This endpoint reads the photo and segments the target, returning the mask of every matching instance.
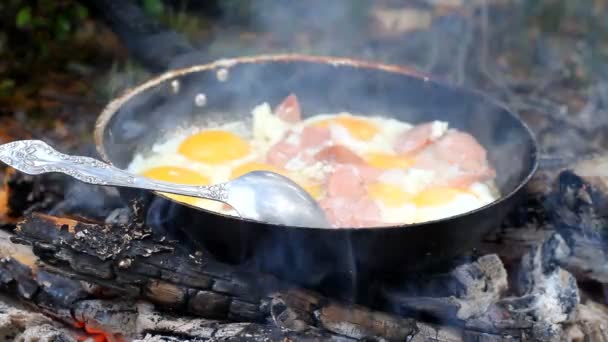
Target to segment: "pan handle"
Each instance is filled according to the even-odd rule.
[[[129,50],[131,55],[151,71],[160,72],[167,70],[171,65],[173,60],[179,56],[197,53],[189,41],[182,35],[165,27],[149,16],[132,0],[111,1],[105,0],[80,0],[82,4],[100,17],[123,42]]]

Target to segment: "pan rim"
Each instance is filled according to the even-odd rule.
[[[539,168],[538,143],[535,135],[527,124],[516,113],[511,110],[502,102],[478,90],[466,88],[433,78],[421,72],[409,67],[350,58],[299,54],[273,54],[271,55],[258,55],[219,59],[209,63],[196,65],[164,72],[132,88],[128,88],[106,105],[96,120],[94,131],[94,140],[97,151],[103,160],[111,165],[115,166],[107,155],[104,144],[104,135],[107,125],[122,106],[127,102],[144,91],[176,77],[191,73],[212,70],[218,68],[229,68],[238,64],[249,64],[269,62],[296,62],[328,64],[335,66],[346,66],[371,69],[383,72],[394,73],[419,79],[425,82],[431,82],[440,86],[467,92],[484,100],[507,113],[520,124],[527,134],[532,146],[531,156],[532,164],[523,180],[507,194],[503,195],[494,201],[479,208],[456,215],[434,220],[408,224],[356,228],[350,227],[329,229],[320,227],[291,226],[270,223],[219,213],[176,201],[156,191],[152,191],[155,195],[180,205],[186,206],[205,213],[241,223],[261,224],[279,228],[325,230],[350,232],[383,231],[401,228],[408,229],[422,228],[436,224],[444,223],[478,213],[500,204],[521,191],[529,182]]]

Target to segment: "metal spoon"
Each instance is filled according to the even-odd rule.
[[[228,182],[207,186],[198,186],[177,184],[159,181],[136,175],[89,157],[67,155],[57,151],[43,141],[35,140],[22,140],[0,145],[0,160],[19,171],[32,175],[54,172],[64,173],[83,182],[100,185],[136,188],[201,198],[223,202],[234,208],[241,217],[264,222],[292,226],[315,227],[329,227],[324,213],[313,198],[297,184],[287,178],[272,172],[254,171]]]

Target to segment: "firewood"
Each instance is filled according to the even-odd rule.
[[[520,297],[502,297],[506,287],[506,272],[500,260],[494,255],[484,256],[460,267],[448,274],[432,275],[422,280],[417,294],[423,301],[423,284],[448,287],[440,296],[426,302],[444,303],[435,312],[415,301],[416,296],[408,297],[396,292],[392,296],[401,296],[401,307],[382,312],[338,302],[309,291],[295,288],[271,276],[261,274],[220,263],[204,253],[188,253],[176,246],[174,242],[157,240],[136,215],[126,225],[94,224],[37,214],[28,216],[18,227],[14,241],[29,244],[44,263],[38,267],[38,274],[48,280],[51,273],[56,277],[69,277],[111,289],[114,296],[134,300],[146,299],[156,304],[157,309],[183,316],[197,316],[213,320],[243,322],[268,329],[267,322],[273,327],[296,334],[310,333],[351,338],[380,337],[389,340],[401,340],[407,338],[420,338],[426,334],[444,334],[446,342],[479,338],[500,341],[508,335],[521,335],[553,338],[576,320],[572,312],[578,302],[575,293],[568,297],[567,293],[578,290],[561,268],[553,267],[557,279],[565,279],[564,294],[558,301],[574,299],[574,305],[555,313],[561,319],[545,326],[539,308],[546,293],[542,291],[545,279],[539,271],[553,262],[553,258],[529,263],[522,270],[529,273],[529,287],[521,286]],[[410,309],[423,310],[440,317],[453,328],[425,323],[396,315],[409,305]],[[533,248],[536,253],[528,257],[537,261],[542,250]],[[18,283],[28,278],[4,277]],[[82,291],[71,291],[79,302]],[[97,293],[96,298],[108,300]],[[393,297],[391,303],[400,303]]]
[[[256,323],[267,321],[281,322],[280,327],[294,327],[299,324],[285,319],[285,308],[302,312],[307,318],[306,324],[290,331],[307,331],[321,325],[325,334],[334,333],[354,338],[379,336],[389,340],[401,340],[415,334],[416,326],[413,320],[373,311],[366,308],[352,308],[311,293],[301,293],[296,290],[285,291],[289,287],[273,277],[249,273],[201,256],[183,254],[170,243],[154,241],[147,229],[134,220],[131,225],[120,228],[115,226],[98,225],[44,215],[36,214],[28,217],[17,229],[19,237],[14,240],[30,243],[38,256],[51,266],[39,266],[38,276],[48,278],[51,270],[58,274],[68,274],[90,282],[109,286],[128,298],[145,298],[165,309],[185,314],[219,318],[225,320]],[[9,273],[16,266],[14,261],[4,264]],[[344,330],[343,326],[356,326],[356,329]],[[36,286],[26,282],[33,289],[29,292],[35,292]],[[71,290],[76,295],[82,291]],[[12,276],[6,279],[16,279]]]
[[[5,259],[0,268],[1,283],[7,288],[12,288],[13,292],[41,311],[72,326],[82,326],[91,331],[103,331],[105,335],[129,337],[143,336],[147,333],[169,333],[175,336],[187,336],[191,338],[219,339],[250,338],[254,341],[260,340],[297,339],[322,341],[327,340],[346,341],[356,337],[366,337],[383,336],[377,332],[384,331],[388,340],[402,340],[414,333],[414,325],[412,321],[374,312],[364,309],[359,309],[359,315],[375,317],[393,321],[402,326],[386,327],[381,324],[370,328],[363,333],[359,331],[339,331],[347,334],[334,334],[329,330],[323,330],[311,325],[298,330],[286,329],[278,325],[269,325],[252,322],[244,322],[236,323],[198,318],[185,314],[178,317],[171,313],[154,310],[152,304],[123,299],[88,299],[95,294],[88,292],[81,282],[40,270],[35,275],[31,274],[28,268],[12,259]],[[334,319],[339,319],[344,315],[350,316],[351,310],[335,305],[333,307],[340,311],[333,314]],[[26,282],[31,291],[24,292],[18,289]],[[363,326],[366,322],[351,318],[355,321]],[[349,322],[347,317],[343,322]],[[274,308],[273,313],[279,312]]]
[[[401,310],[429,314],[449,320],[465,320],[483,314],[491,304],[496,302],[507,288],[507,274],[500,259],[495,255],[486,255],[473,262],[457,267],[448,274],[431,275],[417,280],[420,284],[419,289],[411,286],[416,283],[410,280],[410,285],[404,294],[397,289],[389,291],[388,295],[393,303],[398,303]],[[443,293],[439,298],[437,288],[441,288]]]
[[[573,272],[579,277],[591,279],[603,283],[608,283],[608,219],[608,160],[608,156],[598,156],[591,159],[585,160],[562,172],[554,184],[554,193],[549,199],[548,204],[551,215],[551,223],[563,238],[566,244],[564,252],[560,257],[560,264]]]

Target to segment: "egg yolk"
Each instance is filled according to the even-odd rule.
[[[208,185],[210,180],[206,177],[194,171],[183,168],[166,166],[168,167],[158,167],[150,169],[144,172],[143,176],[153,179],[163,181],[181,184],[194,185]],[[166,196],[181,202],[187,203],[195,206],[199,199],[193,197],[164,193]]]
[[[410,167],[413,163],[413,159],[406,157],[397,155],[384,153],[371,153],[365,156],[366,161],[370,166],[382,169],[404,169]]]
[[[449,202],[454,200],[458,195],[466,194],[470,193],[461,189],[445,187],[435,187],[431,188],[428,188],[420,192],[414,196],[413,201],[417,206],[422,207],[427,207],[441,205]]]
[[[215,130],[210,130],[195,134],[185,139],[179,147],[178,152],[190,159],[201,162],[211,164],[219,164],[244,157],[250,152],[250,147],[247,142],[236,135],[227,131]]]
[[[301,182],[297,182],[313,199],[318,200],[320,199],[323,193],[323,189],[322,185],[317,183]]]
[[[358,118],[350,116],[339,116],[334,118],[323,120],[316,123],[316,126],[321,127],[327,127],[331,124],[337,124],[342,126],[347,129],[350,135],[360,140],[370,140],[379,132],[379,128],[373,123],[368,120],[362,118]]]
[[[399,207],[411,201],[412,196],[400,188],[396,186],[388,184],[382,183],[373,183],[368,186],[368,192],[371,197],[376,200],[381,202],[385,205],[389,207]]]
[[[282,175],[287,176],[284,171],[278,168],[271,165],[265,163],[255,162],[250,162],[241,165],[233,169],[231,175],[231,179],[237,178],[247,173],[254,171],[268,171],[277,173]]]

